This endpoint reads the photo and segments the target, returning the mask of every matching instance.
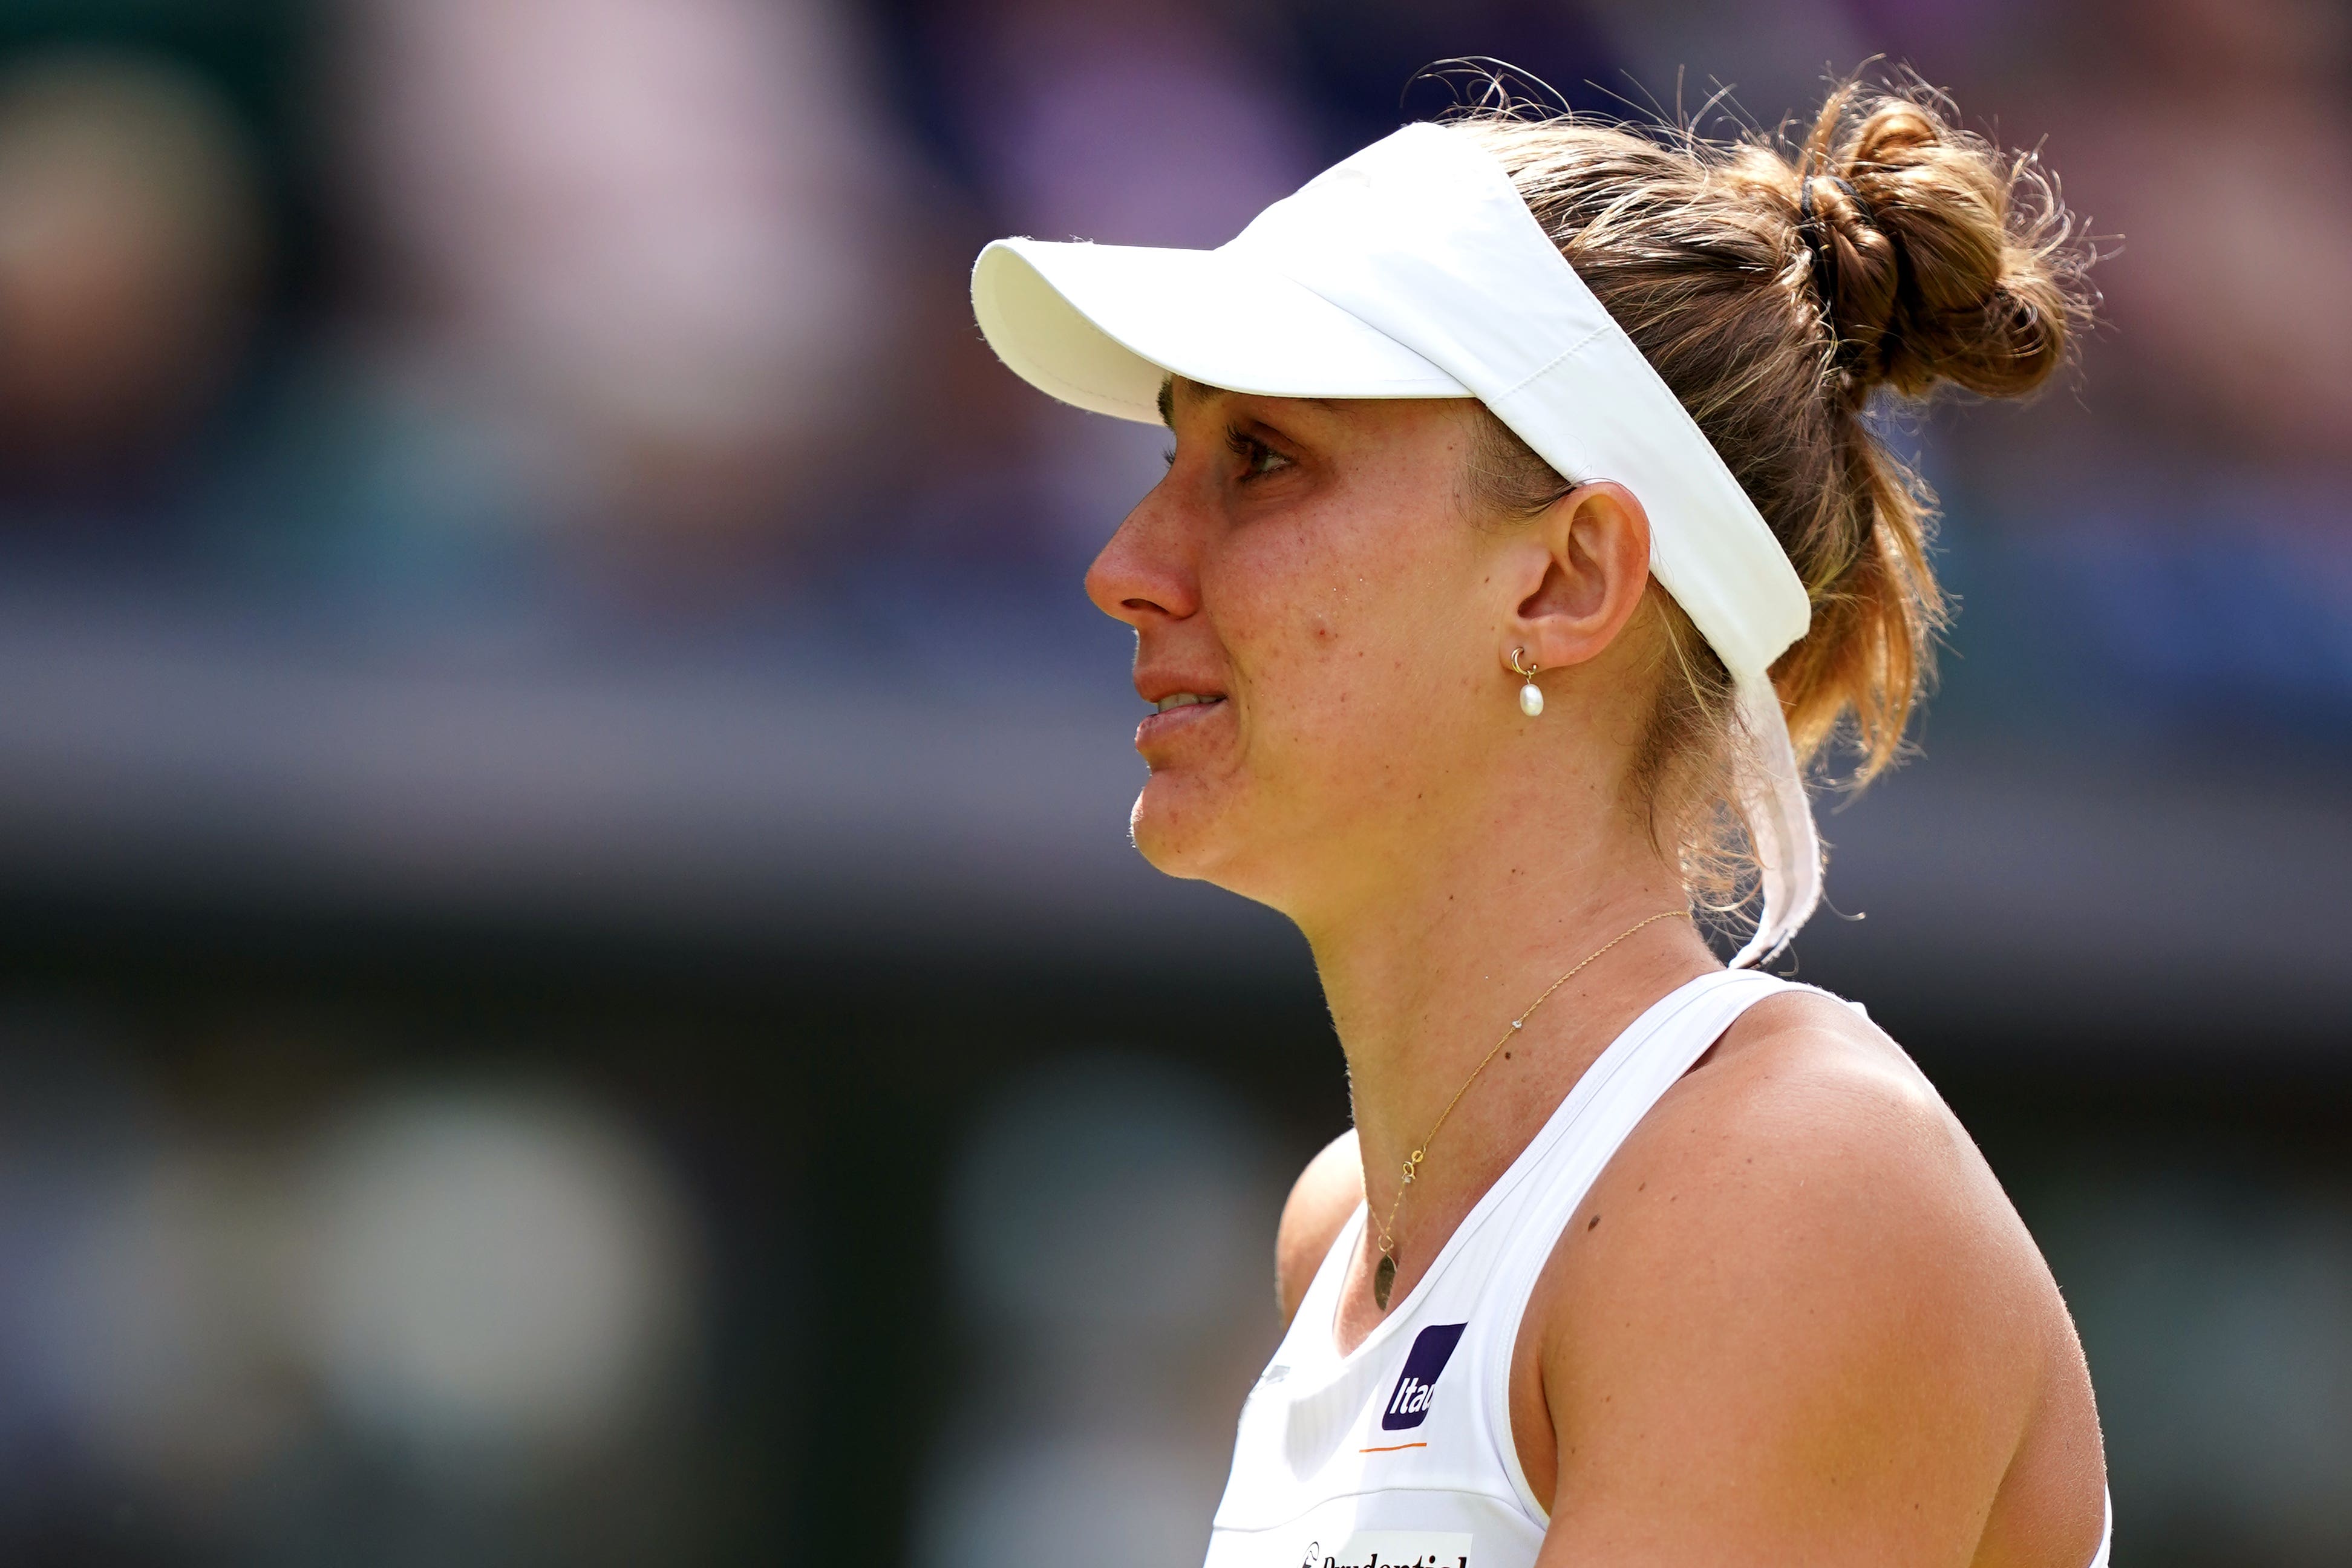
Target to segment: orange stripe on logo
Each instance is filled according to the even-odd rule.
[[[1392,1452],[1416,1448],[1424,1448],[1429,1446],[1426,1441],[1384,1447],[1368,1447],[1359,1449],[1360,1453],[1377,1453]]]

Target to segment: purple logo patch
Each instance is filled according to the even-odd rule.
[[[1428,1326],[1417,1336],[1382,1416],[1381,1426],[1390,1431],[1419,1426],[1426,1417],[1436,1383],[1467,1326],[1464,1323]]]

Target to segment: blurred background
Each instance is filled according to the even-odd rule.
[[[1083,603],[1083,564],[1157,470],[1158,437],[1051,406],[992,363],[970,323],[965,269],[993,235],[1212,245],[1322,165],[1451,97],[1414,72],[1445,56],[1507,58],[1587,110],[1696,107],[1722,82],[1749,123],[1811,110],[1829,74],[1883,53],[1953,89],[1972,122],[2044,150],[2113,255],[2083,374],[2027,409],[1948,406],[1907,433],[1948,503],[1942,563],[1964,605],[1919,759],[1825,821],[1834,907],[1798,947],[1800,973],[1865,1000],[1940,1082],[2018,1199],[2078,1314],[2106,1417],[2123,1563],[2337,1564],[2352,1559],[2352,974],[2340,938],[2352,807],[2352,17],[2334,0],[0,0],[0,1557],[16,1564],[715,1564],[798,1558],[937,1567],[1197,1563],[1241,1397],[1274,1338],[1269,1238],[1286,1177],[1347,1120],[1340,1065],[1300,942],[1262,910],[1151,875],[1123,842],[1135,784],[1126,636]]]

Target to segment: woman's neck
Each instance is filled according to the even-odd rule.
[[[1376,896],[1307,931],[1346,1057],[1375,1237],[1396,1194],[1400,1167],[1502,1035],[1557,978],[1617,938],[1625,939],[1558,991],[1482,1073],[1431,1144],[1399,1233],[1420,1232],[1414,1246],[1400,1248],[1410,1278],[1429,1259],[1431,1228],[1447,1231],[1507,1166],[1582,1072],[1624,1026],[1664,993],[1719,965],[1685,919],[1659,920],[1624,936],[1636,923],[1687,905],[1682,883],[1638,830],[1623,830],[1603,812],[1584,836],[1554,830],[1471,833],[1401,856]],[[1558,812],[1517,815],[1518,821],[1559,821]]]

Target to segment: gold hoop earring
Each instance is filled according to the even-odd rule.
[[[1511,668],[1526,681],[1518,692],[1518,701],[1522,712],[1530,719],[1540,716],[1544,706],[1543,693],[1535,683],[1535,678],[1542,667],[1533,664],[1522,668],[1519,657],[1526,651],[1523,647],[1514,648],[1509,660]]]

